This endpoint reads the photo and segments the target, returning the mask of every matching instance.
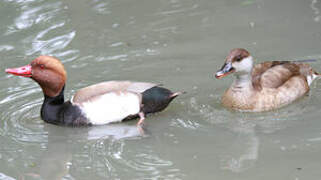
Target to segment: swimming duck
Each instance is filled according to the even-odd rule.
[[[145,114],[163,111],[174,98],[181,94],[180,92],[174,93],[167,89],[153,83],[124,81],[109,81],[96,84],[83,88],[76,92],[70,101],[64,102],[64,89],[67,76],[63,64],[57,58],[49,56],[40,56],[27,65],[16,68],[11,68],[4,70],[8,73],[18,76],[29,77],[38,83],[42,89],[44,96],[44,101],[41,108],[41,118],[46,122],[59,125],[69,125],[73,126],[90,125],[101,125],[115,122],[119,122],[125,119],[140,118],[137,124],[139,126],[143,125]]]
[[[309,87],[314,79],[321,77],[321,75],[312,69],[308,64],[302,63],[303,61],[274,61],[264,62],[253,66],[253,58],[247,50],[239,48],[230,51],[229,55],[227,56],[223,66],[215,75],[218,79],[228,75],[234,73],[236,78],[231,86],[224,94],[222,98],[222,104],[226,107],[238,110],[259,112],[262,111],[266,111],[278,108],[286,105],[301,97],[309,91]]]

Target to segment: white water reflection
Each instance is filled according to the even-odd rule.
[[[311,5],[310,6],[314,13],[315,17],[314,16],[314,21],[319,22],[320,22],[321,18],[320,11],[321,5],[321,1],[319,0],[312,0],[311,3]]]
[[[103,139],[110,137],[114,138],[115,139],[121,139],[125,138],[138,137],[142,135],[140,131],[138,129],[136,125],[132,125],[132,126],[124,124],[112,124],[114,125],[103,126],[99,126],[91,128],[90,129],[88,132],[88,136],[87,138],[88,140]]]
[[[13,178],[4,174],[0,172],[0,180],[15,180],[15,178]]]
[[[0,45],[0,52],[3,51],[9,51],[14,49],[14,47],[9,45]]]
[[[99,0],[94,0],[91,2],[94,10],[101,14],[109,14],[112,12],[108,9],[109,7],[107,6],[111,3],[109,2],[103,2]]]
[[[249,169],[254,167],[259,157],[260,140],[259,138],[255,133],[255,125],[251,124],[241,124],[241,123],[236,126],[237,130],[234,130],[238,133],[237,136],[238,136],[236,142],[232,144],[229,148],[229,149],[228,153],[224,153],[221,163],[222,169],[226,169],[231,171],[234,172],[242,172]]]
[[[75,37],[76,33],[77,32],[73,31],[72,32],[58,36],[53,37],[55,38],[44,40],[42,39],[37,37],[31,41],[32,43],[32,49],[27,51],[26,53],[27,55],[31,55],[37,52],[40,52],[40,54],[47,54],[49,55],[53,53],[58,50],[64,49],[72,40]],[[30,42],[28,39],[27,42]]]
[[[56,2],[58,3],[52,3],[39,6],[35,7],[30,7],[29,5],[21,6],[21,8],[22,12],[20,16],[15,19],[14,25],[9,27],[10,31],[7,32],[6,35],[22,30],[27,29],[36,24],[49,21],[55,17],[56,16],[57,16],[60,11],[62,3],[60,2]]]
[[[6,31],[5,36],[10,39],[15,37],[19,37],[19,41],[24,45],[24,57],[43,54],[48,55],[55,55],[59,57],[64,56],[68,61],[75,58],[70,57],[70,53],[74,56],[78,54],[78,50],[70,50],[66,49],[67,47],[76,36],[76,31],[68,28],[67,20],[64,16],[68,8],[61,2],[45,3],[41,3],[41,1],[33,2],[34,1],[26,2],[22,3],[16,2],[21,7],[18,7],[20,14],[14,21],[13,24],[8,26]],[[6,46],[1,49],[9,50],[13,50],[15,47]],[[19,46],[19,51],[21,48]]]

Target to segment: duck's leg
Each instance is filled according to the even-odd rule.
[[[143,112],[139,112],[138,114],[140,118],[137,124],[138,127],[142,127],[144,125],[145,115]]]
[[[144,135],[145,134],[144,131],[143,127],[145,118],[145,114],[142,112],[141,112],[138,114],[140,118],[137,124],[137,127],[141,135]]]

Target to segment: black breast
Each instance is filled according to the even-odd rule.
[[[91,125],[91,124],[86,117],[82,114],[81,109],[77,106],[72,104],[70,101],[64,102],[64,96],[63,94],[64,88],[63,88],[59,95],[55,97],[50,97],[45,95],[44,101],[41,108],[41,118],[45,121],[52,124],[62,125],[73,126],[78,126]]]
[[[62,119],[64,125],[73,126],[81,126],[92,125],[88,120],[82,113],[80,108],[78,106],[74,105],[69,101],[68,101],[64,103],[62,110],[59,114],[60,114],[60,119]]]

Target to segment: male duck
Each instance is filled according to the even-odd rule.
[[[305,94],[309,91],[309,87],[314,79],[321,76],[321,75],[313,70],[310,66],[299,61],[278,61],[264,62],[253,66],[253,59],[249,52],[244,49],[237,48],[232,50],[227,57],[223,66],[216,74],[216,78],[220,78],[232,73],[235,72],[236,79],[228,90],[224,94],[222,98],[222,104],[226,107],[239,110],[252,111],[258,112],[272,110],[291,103],[292,102]]]
[[[44,101],[41,108],[41,118],[46,122],[59,125],[69,125],[73,126],[88,125],[100,125],[115,122],[119,122],[125,119],[131,119],[139,116],[140,119],[137,125],[142,125],[146,114],[161,111],[166,108],[171,101],[181,93],[173,93],[169,90],[152,83],[123,81],[109,81],[89,86],[79,90],[70,101],[64,102],[64,90],[66,78],[66,72],[62,63],[56,58],[49,56],[40,56],[27,65],[17,68],[6,69],[6,72],[17,76],[30,77],[39,84],[43,91],[44,97]]]

